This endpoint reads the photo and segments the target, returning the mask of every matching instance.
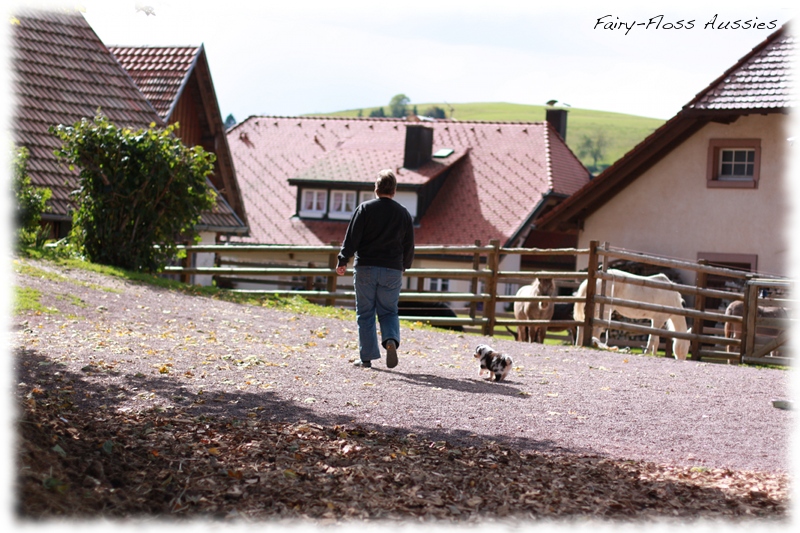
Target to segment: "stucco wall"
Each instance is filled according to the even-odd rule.
[[[753,254],[758,256],[757,266],[760,273],[787,275],[788,241],[785,235],[789,218],[789,201],[784,181],[787,177],[789,145],[785,128],[789,120],[783,114],[745,116],[730,125],[712,123],[707,125],[647,171],[588,218],[579,236],[579,247],[587,247],[591,240],[606,241],[613,246],[687,260],[696,261],[699,253]],[[761,138],[761,156],[760,179],[757,189],[734,189],[706,188],[706,177],[709,140],[713,138]],[[583,256],[578,259],[578,268],[586,268],[587,258]]]

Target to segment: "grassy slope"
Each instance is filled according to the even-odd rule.
[[[577,155],[579,145],[584,135],[589,135],[602,130],[610,142],[604,158],[598,162],[600,167],[609,165],[618,159],[662,124],[665,120],[608,112],[573,108],[569,108],[567,127],[567,143]],[[505,103],[464,103],[451,105],[454,110],[453,117],[459,120],[526,122],[539,122],[545,120],[546,106],[529,105]],[[451,115],[450,107],[442,103],[413,103],[421,114],[433,104],[446,110],[449,119]],[[360,113],[358,109],[323,114],[329,116],[346,116],[355,117]],[[362,116],[367,116],[376,107],[361,109]],[[593,162],[588,156],[580,159],[589,167]],[[384,111],[388,111],[388,106],[384,106]]]

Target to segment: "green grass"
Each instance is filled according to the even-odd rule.
[[[568,108],[567,131],[567,144],[578,156],[578,148],[585,135],[592,136],[601,130],[609,141],[605,156],[597,163],[600,169],[613,163],[665,122],[664,120],[625,114],[573,108]],[[540,122],[545,120],[547,106],[543,106],[505,103],[462,103],[450,105],[454,108],[453,117],[458,120],[467,121]],[[445,109],[448,118],[451,118],[450,108],[445,103],[412,103],[410,107],[416,104],[418,112],[422,113],[427,108],[434,105]],[[311,114],[307,116],[329,116],[358,117],[359,108],[325,114]],[[365,118],[378,106],[361,109],[362,114]],[[593,165],[593,160],[588,156],[580,159],[587,167]],[[383,106],[386,112],[389,106]]]
[[[40,302],[42,296],[41,292],[35,289],[29,288],[23,288],[15,287],[14,300],[14,307],[13,311],[15,315],[17,315],[28,312],[55,313],[56,310],[44,307]]]
[[[79,259],[63,256],[50,250],[34,249],[22,250],[22,257],[14,261],[15,272],[24,275],[38,277],[61,283],[83,283],[62,275],[50,272],[26,263],[24,257],[35,258],[73,269],[80,269],[126,280],[176,291],[191,295],[218,299],[248,305],[286,310],[295,313],[322,317],[355,320],[355,311],[340,308],[316,305],[299,296],[289,297],[232,292],[217,287],[190,285],[154,274],[128,271],[120,268],[96,264]],[[15,288],[17,293],[15,313],[21,313],[27,311],[56,312],[45,308],[39,302],[40,292],[32,289]],[[93,284],[85,284],[91,288],[113,292],[122,292],[118,290]],[[69,301],[76,306],[86,305],[78,298]]]

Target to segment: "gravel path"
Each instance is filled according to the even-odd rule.
[[[358,358],[355,322],[304,315],[192,296],[43,262],[20,260],[15,262],[17,287],[40,291],[40,301],[50,312],[27,311],[14,317],[12,341],[16,348],[17,393],[24,396],[36,387],[58,387],[81,407],[102,410],[138,410],[157,404],[168,410],[179,407],[195,414],[293,422],[303,420],[325,425],[351,423],[467,445],[477,439],[505,443],[520,449],[562,454],[579,453],[668,464],[769,472],[789,472],[789,441],[795,414],[772,406],[771,399],[788,399],[790,371],[730,366],[648,357],[567,346],[541,346],[466,334],[403,328],[398,367],[388,371],[381,360],[371,369],[354,369],[349,362]],[[495,383],[479,376],[473,348],[483,342],[511,355],[515,364],[506,381]]]

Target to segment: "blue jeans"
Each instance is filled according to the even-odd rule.
[[[397,348],[400,344],[400,337],[398,303],[402,282],[402,271],[383,267],[357,266],[354,269],[354,283],[356,295],[356,309],[359,338],[359,345],[360,357],[362,361],[369,361],[381,358],[377,337],[376,324],[376,314],[380,325],[382,344],[385,348],[388,340],[394,340]]]

